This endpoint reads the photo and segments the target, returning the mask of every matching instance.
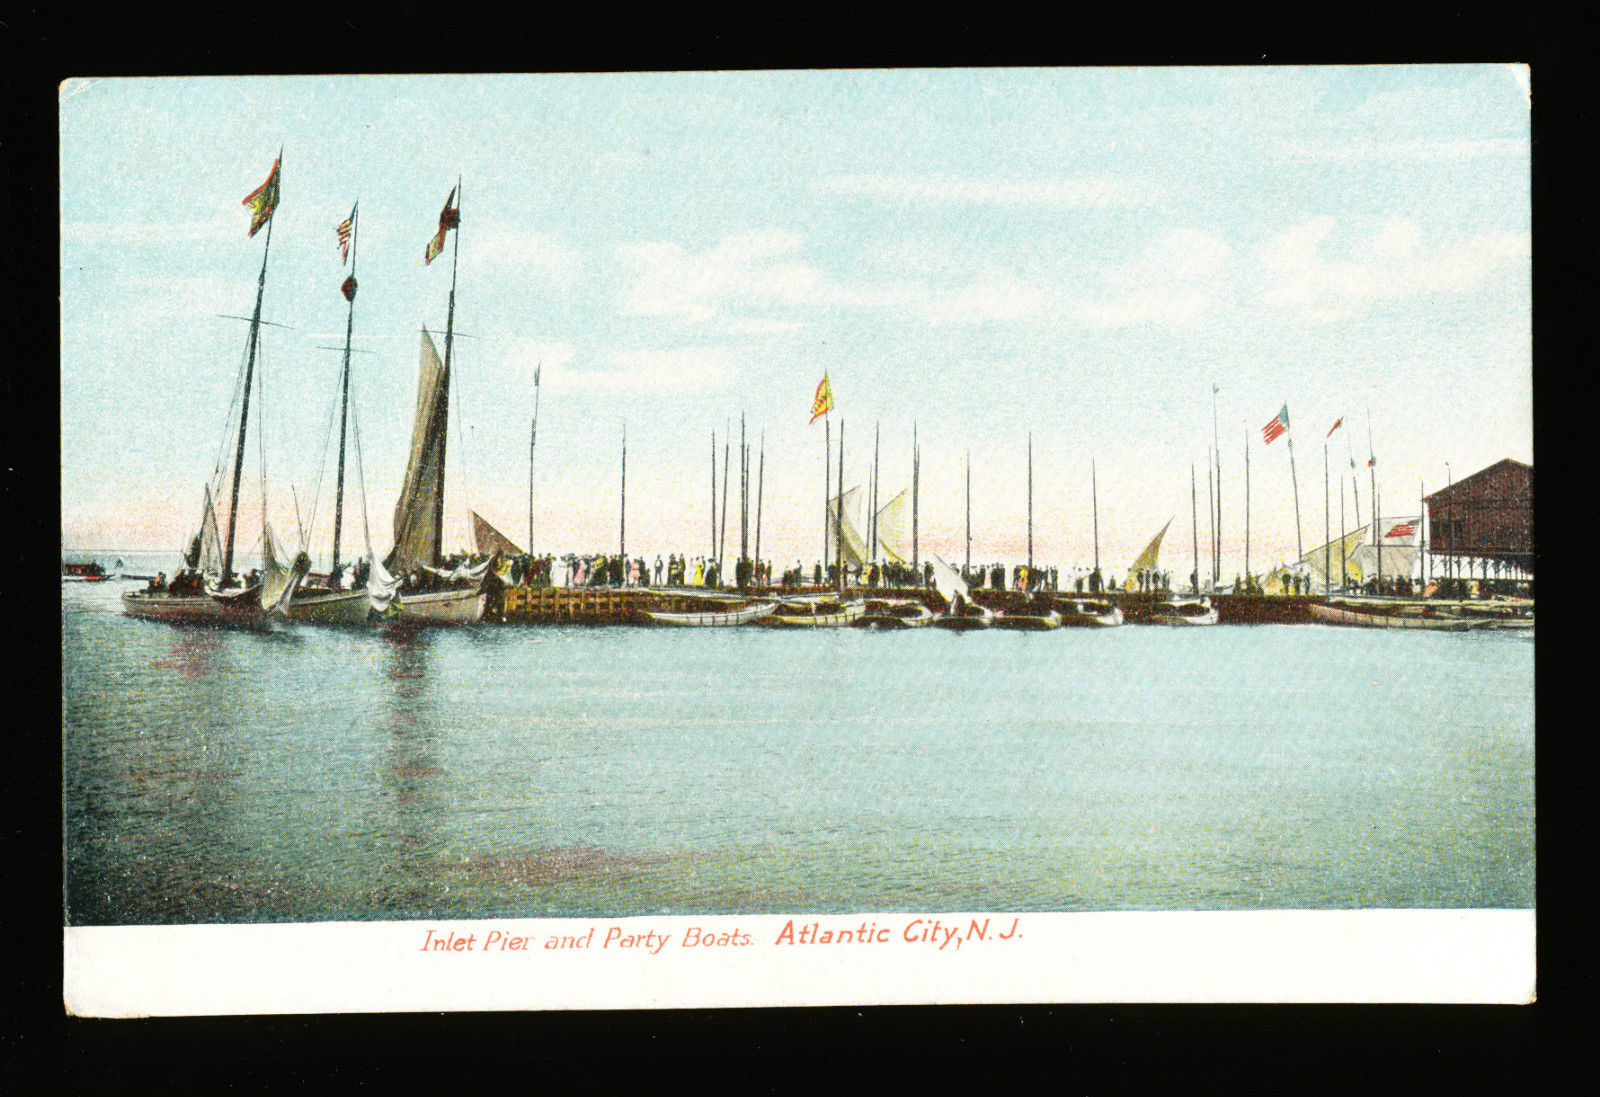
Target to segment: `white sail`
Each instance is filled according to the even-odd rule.
[[[448,376],[426,328],[420,334],[417,404],[404,484],[394,512],[394,545],[384,564],[393,573],[436,564],[440,533],[440,508],[444,487],[444,445],[448,419]]]
[[[1169,518],[1167,522],[1135,560],[1130,567],[1128,574],[1132,575],[1146,569],[1152,569],[1156,568],[1161,543],[1164,536],[1174,519]]]
[[[967,584],[950,565],[934,554],[929,553],[933,566],[933,579],[934,587],[949,605],[953,606],[958,598],[970,602],[970,591]]]
[[[292,562],[285,562],[280,556],[270,525],[264,525],[263,534],[261,608],[270,612],[284,612],[294,593],[309,571],[310,561],[304,553],[297,553]]]
[[[222,567],[222,556],[219,530],[209,484],[204,489],[204,500],[199,536],[199,551],[196,566],[202,573],[210,575],[219,575]]]
[[[844,492],[842,497],[843,509],[842,520],[839,516],[841,500],[837,497],[829,499],[827,505],[827,539],[828,562],[835,561],[838,548],[835,543],[838,531],[842,531],[842,555],[845,568],[851,568],[864,565],[868,562],[869,551],[852,518],[852,513],[860,508],[860,490],[859,486]]]
[[[474,510],[470,514],[473,531],[475,550],[479,555],[491,555],[495,553],[513,557],[523,555],[523,550]]]
[[[398,592],[400,580],[388,572],[369,545],[368,550],[369,572],[365,587],[371,609],[379,613],[386,613]]]
[[[909,557],[904,550],[905,534],[905,521],[908,508],[907,502],[909,489],[903,489],[877,512],[877,536],[880,554],[885,561],[897,564],[907,564]]]

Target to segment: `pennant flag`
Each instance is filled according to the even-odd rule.
[[[1289,422],[1286,402],[1277,416],[1262,428],[1264,444],[1269,444],[1288,430]]]
[[[1366,463],[1366,467],[1370,468],[1374,467],[1375,463],[1375,457],[1369,456],[1368,462]]]
[[[358,283],[353,275],[347,277],[341,285],[341,291],[348,301],[353,301],[357,290]]]
[[[828,375],[825,371],[824,377],[817,387],[814,398],[810,423],[814,423],[815,419],[823,415],[833,408],[834,402]]]
[[[1409,522],[1405,522],[1395,526],[1386,534],[1386,538],[1409,537],[1415,533],[1416,528],[1414,524]]]
[[[244,199],[241,204],[246,205],[251,213],[251,222],[248,235],[253,237],[259,229],[269,221],[279,201],[279,178],[280,158],[275,160],[268,177],[265,182]]]
[[[338,242],[341,252],[341,262],[348,262],[350,248],[357,212],[357,207],[353,206],[350,217],[339,223],[336,229]]]
[[[1331,437],[1332,433],[1339,429],[1342,424],[1342,417],[1340,417],[1332,426],[1325,437]]]
[[[431,263],[443,249],[447,232],[459,226],[459,209],[454,205],[456,189],[452,188],[440,216],[439,226],[436,234],[429,243],[426,250],[425,265]]]

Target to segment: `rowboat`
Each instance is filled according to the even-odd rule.
[[[214,595],[206,592],[190,594],[173,594],[162,591],[141,590],[125,592],[121,596],[124,609],[129,614],[162,620],[196,624],[223,624],[261,627],[268,623],[269,615],[261,605],[261,585],[257,584],[246,588]]]
[[[934,620],[934,615],[924,603],[914,600],[869,599],[866,604],[865,612],[853,622],[853,627],[879,629],[902,629],[926,626]]]
[[[1217,624],[1218,614],[1215,608],[1211,606],[1208,599],[1175,599],[1164,603],[1155,610],[1148,619],[1153,624],[1184,626],[1201,626]]]
[[[966,631],[990,628],[995,623],[995,613],[984,606],[962,600],[950,612],[936,617],[932,623],[936,627],[957,631]]]
[[[1053,603],[1061,615],[1061,626],[1066,627],[1089,627],[1096,628],[1113,627],[1123,624],[1124,618],[1120,607],[1114,602],[1101,600],[1057,597]]]
[[[734,600],[722,601],[707,599],[708,603],[721,608],[681,612],[640,609],[640,615],[653,624],[681,627],[728,627],[742,625],[762,619],[773,611],[776,603],[764,602],[741,605]]]
[[[1313,604],[1307,607],[1313,618],[1324,623],[1349,626],[1444,631],[1466,631],[1496,627],[1496,621],[1491,618],[1465,618],[1424,615],[1427,610],[1416,612],[1375,612],[1351,609],[1336,604],[1324,605]]]
[[[295,594],[285,610],[288,620],[305,623],[339,625],[359,625],[367,623],[372,613],[372,605],[367,591],[363,589],[345,591],[321,587],[301,587]]]
[[[850,625],[864,614],[867,605],[862,601],[798,600],[777,603],[768,614],[758,617],[753,623],[759,626],[789,628],[836,628]]]
[[[417,625],[432,624],[457,625],[472,624],[481,621],[486,607],[487,593],[480,586],[474,588],[456,589],[403,594],[392,603],[392,611],[396,623]]]
[[[1042,609],[1031,605],[1017,610],[1002,612],[995,619],[993,623],[996,628],[1024,631],[1045,631],[1060,628],[1062,621],[1062,615],[1054,609]]]

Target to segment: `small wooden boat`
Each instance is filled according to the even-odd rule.
[[[1009,610],[998,614],[993,623],[995,628],[1024,631],[1045,631],[1060,628],[1062,621],[1061,614],[1057,610],[1035,606],[1027,606],[1014,610]]]
[[[481,621],[486,607],[487,594],[480,585],[476,587],[415,593],[404,593],[395,598],[392,607],[396,622],[402,624],[472,624]]]
[[[99,582],[111,578],[97,562],[67,562],[63,561],[62,566],[62,580],[66,582]]]
[[[270,614],[262,607],[260,583],[240,590],[214,594],[203,591],[196,593],[172,593],[167,591],[137,590],[122,593],[122,601],[125,612],[138,616],[185,623],[265,626]]]
[[[778,602],[771,612],[756,619],[753,623],[759,626],[791,628],[835,628],[851,625],[864,614],[866,606],[864,601],[842,601],[835,599],[821,600],[802,600]]]
[[[338,590],[325,587],[302,587],[297,590],[286,608],[286,616],[292,621],[307,623],[338,625],[359,625],[367,623],[372,613],[372,606],[366,589]]]
[[[932,622],[935,616],[923,602],[914,600],[868,599],[864,613],[853,622],[853,627],[879,629],[902,629],[926,626]]]
[[[957,631],[967,631],[990,628],[995,622],[995,613],[984,606],[961,600],[950,612],[936,617],[932,623],[936,627]]]
[[[1153,624],[1184,626],[1196,626],[1215,625],[1218,621],[1218,612],[1205,597],[1198,599],[1173,599],[1157,607],[1148,619]]]
[[[739,600],[707,599],[694,599],[706,603],[707,608],[684,612],[676,612],[646,609],[639,610],[641,617],[653,624],[681,627],[728,627],[742,625],[759,620],[772,612],[776,605],[772,602],[761,602],[745,604]]]
[[[1440,631],[1465,631],[1495,627],[1493,618],[1465,618],[1434,615],[1426,608],[1412,612],[1393,610],[1387,612],[1353,608],[1335,603],[1325,605],[1313,604],[1307,607],[1313,619],[1323,623],[1350,626]]]
[[[1054,606],[1060,613],[1062,627],[1083,627],[1100,628],[1120,626],[1125,622],[1121,608],[1114,601],[1080,598],[1064,598],[1058,596],[1054,601]]]

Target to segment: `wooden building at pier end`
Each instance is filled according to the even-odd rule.
[[[1502,577],[1532,578],[1534,561],[1533,466],[1506,458],[1426,497],[1430,555],[1442,563],[1449,560],[1458,574],[1475,575]]]

